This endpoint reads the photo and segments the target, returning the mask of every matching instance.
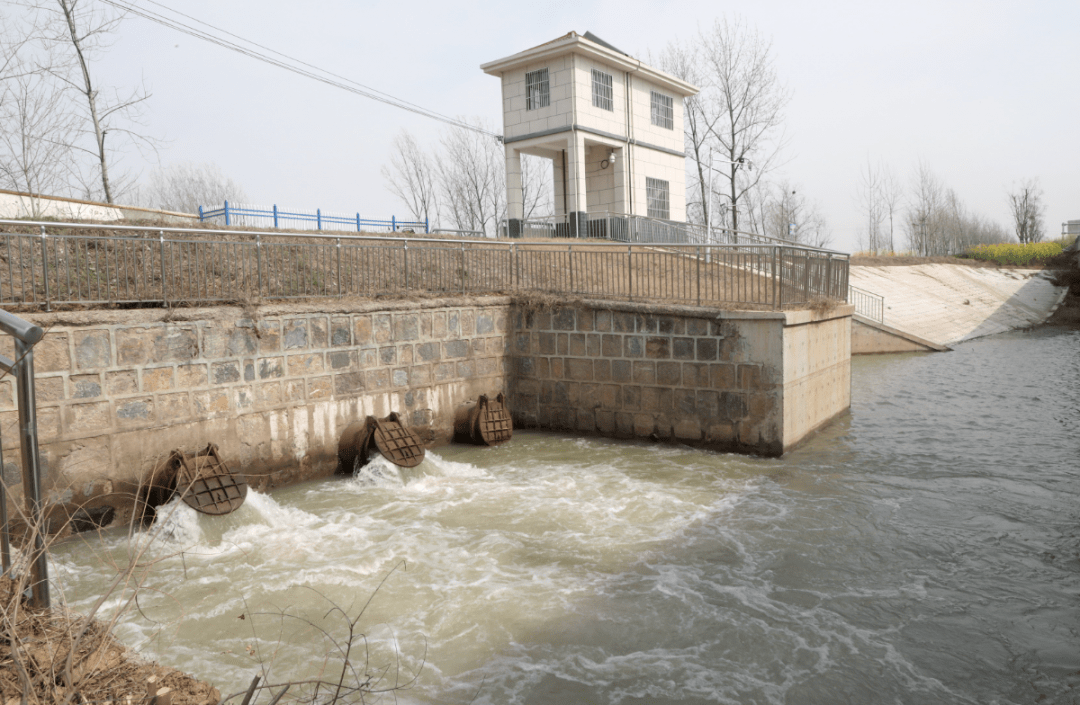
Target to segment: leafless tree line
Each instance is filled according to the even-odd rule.
[[[427,220],[431,226],[464,231],[479,231],[490,237],[495,236],[506,216],[505,159],[503,145],[479,132],[454,126],[443,132],[435,146],[427,150],[405,129],[394,140],[390,163],[381,168],[388,190],[400,199],[416,220]],[[524,214],[527,219],[552,213],[552,173],[549,165],[539,158],[522,155]]]
[[[1007,242],[1012,239],[1005,226],[968,209],[954,189],[948,187],[926,163],[918,163],[905,187],[889,166],[883,163],[876,165],[868,161],[856,189],[856,200],[862,221],[857,234],[859,248],[871,254],[891,253],[902,247],[914,255],[935,256],[958,254],[975,245]],[[1044,237],[1042,192],[1036,179],[1023,182],[1007,195],[1014,221],[1015,233],[1020,242],[1037,242]]]
[[[144,135],[143,110],[149,94],[141,85],[128,89],[102,88],[94,69],[96,60],[111,46],[124,16],[110,6],[91,0],[28,0],[10,3],[0,13],[0,181],[5,187],[34,194],[68,195],[111,203],[134,186],[134,174],[122,168],[123,155],[133,149],[156,150],[156,141]]]

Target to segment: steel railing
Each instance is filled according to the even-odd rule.
[[[584,233],[575,234],[567,215],[540,216],[521,220],[519,238],[526,239],[565,238],[584,237],[631,243],[656,244],[770,244],[805,247],[795,242],[758,234],[715,227],[709,228],[702,224],[665,220],[634,215],[615,214],[602,212],[588,214]],[[503,237],[507,236],[510,221],[503,220],[500,232]]]
[[[336,213],[320,209],[306,210],[279,207],[275,204],[269,207],[247,204],[230,203],[227,199],[220,207],[199,206],[199,221],[218,222],[227,226],[285,228],[315,230],[366,232],[428,232],[430,224],[426,221],[406,221],[393,216],[388,220],[362,218],[360,213]]]
[[[884,301],[884,297],[880,295],[849,285],[847,302],[854,304],[855,314],[860,315],[883,324]]]
[[[0,233],[0,304],[42,307],[76,304],[200,304],[249,300],[421,293],[484,293],[534,291],[585,296],[648,299],[687,304],[743,304],[769,308],[806,303],[818,297],[846,300],[848,289],[848,255],[789,244],[630,244],[579,240],[546,243],[257,232],[123,226],[0,220],[0,226],[16,231]]]
[[[0,354],[0,370],[15,375],[20,445],[23,474],[23,486],[27,509],[27,523],[32,539],[32,550],[30,557],[33,602],[38,608],[48,608],[50,603],[47,562],[44,544],[45,527],[42,516],[40,454],[38,441],[33,347],[44,335],[43,329],[0,309],[0,332],[14,337],[15,360]],[[7,491],[2,477],[0,477],[0,561],[4,577],[11,578],[11,555],[7,506]],[[0,471],[4,466],[2,442],[0,438]]]

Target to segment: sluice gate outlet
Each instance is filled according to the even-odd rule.
[[[216,444],[210,443],[205,449],[193,454],[186,454],[179,451],[173,451],[168,463],[176,469],[177,486],[182,493],[182,500],[197,511],[210,515],[225,515],[237,509],[245,500],[248,488],[246,481],[242,475],[233,474],[221,459]]]
[[[504,394],[500,392],[493,400],[486,395],[480,395],[476,402],[470,402],[458,408],[455,413],[454,424],[454,440],[458,442],[466,442],[478,445],[496,445],[512,439],[513,425],[510,412],[506,405]]]
[[[352,474],[369,461],[373,450],[379,452],[389,461],[399,466],[409,468],[419,465],[424,459],[425,449],[417,434],[404,426],[399,415],[392,411],[387,417],[380,419],[369,415],[364,422],[355,422],[346,428],[339,443],[339,463],[338,474]]]
[[[242,474],[232,472],[219,453],[218,446],[211,442],[201,450],[191,453],[176,449],[171,452],[166,459],[154,468],[139,491],[137,509],[143,524],[148,526],[155,519],[157,507],[167,503],[179,492],[183,501],[197,511],[210,515],[222,515],[230,513],[242,505],[247,496],[248,488],[246,477]]]

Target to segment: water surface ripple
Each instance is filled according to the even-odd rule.
[[[224,693],[240,690],[262,664],[272,662],[278,681],[316,674],[331,643],[317,629],[339,630],[330,600],[354,615],[375,594],[358,624],[368,637],[369,670],[388,665],[383,685],[421,675],[398,703],[1078,703],[1080,693],[1080,333],[1043,330],[976,340],[945,354],[859,357],[853,360],[852,412],[783,459],[752,458],[664,446],[523,433],[501,448],[447,447],[407,472],[377,460],[351,479],[332,479],[258,496],[228,518],[205,518],[178,504],[162,525],[171,537],[148,548],[156,562],[137,606],[123,615],[117,633],[147,654],[217,683]],[[120,531],[65,544],[55,558],[56,572],[74,608],[88,610],[110,578],[100,559],[126,560],[134,547]]]

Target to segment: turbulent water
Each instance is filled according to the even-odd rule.
[[[216,683],[225,694],[241,690],[260,668],[272,664],[275,682],[340,673],[339,653],[355,620],[353,663],[383,686],[409,685],[395,696],[402,703],[1077,703],[1080,691],[1080,333],[1043,331],[976,340],[945,354],[860,357],[853,360],[852,413],[782,459],[749,458],[666,446],[522,433],[500,448],[446,447],[410,471],[377,460],[351,479],[331,479],[249,498],[239,511],[222,519],[197,515],[183,504],[170,505],[154,529],[162,538],[148,545],[119,532],[63,545],[54,560],[55,573],[73,607],[87,612],[115,574],[102,560],[123,564],[141,546],[143,590],[119,620],[118,635],[144,653]],[[122,605],[119,590],[101,608],[105,616]]]

